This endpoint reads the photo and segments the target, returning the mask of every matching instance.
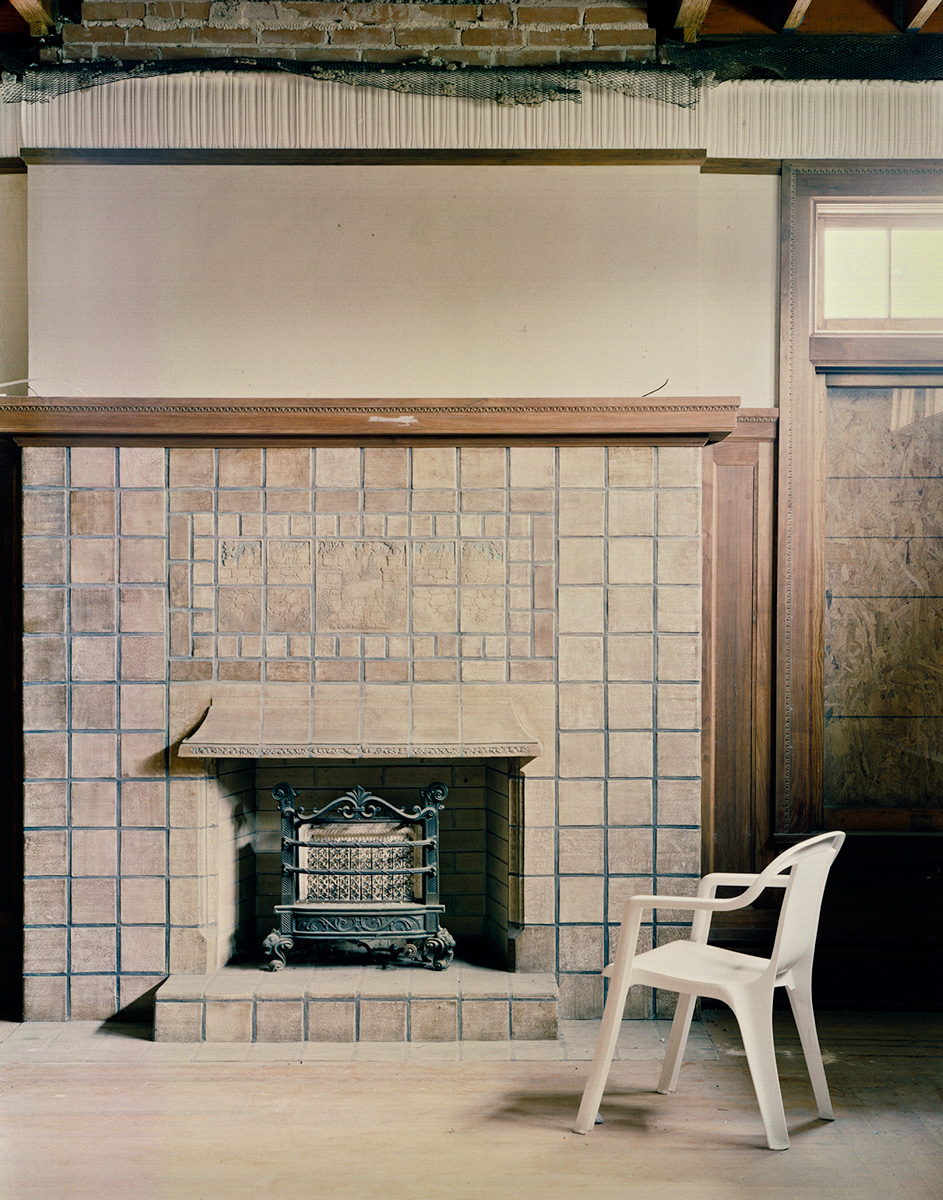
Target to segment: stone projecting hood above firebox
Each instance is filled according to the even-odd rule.
[[[214,698],[197,730],[183,740],[178,751],[182,757],[203,758],[472,758],[513,757],[529,761],[541,754],[541,742],[524,728],[511,700],[442,700],[434,704],[413,702],[409,696],[391,688],[386,699],[363,697],[358,701],[341,702],[327,689],[311,688],[308,696],[273,696],[260,689],[255,697]]]

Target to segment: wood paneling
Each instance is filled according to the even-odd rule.
[[[826,384],[810,357],[813,213],[817,199],[943,196],[943,171],[937,162],[785,163],[783,168],[782,319],[777,575],[775,795],[773,841],[779,849],[823,826],[852,830],[829,880],[820,928],[815,985],[818,1006],[940,1009],[943,999],[936,981],[943,966],[943,838],[933,809],[920,802],[919,782],[897,763],[894,772],[908,789],[908,796],[869,794],[866,808],[847,799],[840,789],[835,805],[824,809],[826,683],[825,623],[826,587],[839,579],[864,581],[877,570],[876,554],[888,565],[915,532],[911,505],[895,506],[893,489],[906,490],[899,480],[873,480],[878,461],[902,453],[912,471],[919,461],[931,466],[926,475],[940,475],[918,437],[905,448],[881,444],[866,436],[847,451],[843,472],[860,476],[854,483],[835,478],[830,500],[835,540],[826,552]],[[878,339],[846,335],[837,360],[833,348],[818,361],[841,361],[847,386],[938,386],[928,375],[940,360],[937,339],[899,339],[895,347],[881,347]],[[904,599],[892,597],[881,630],[875,610],[859,632],[870,648],[855,643],[848,652],[857,659],[904,636]],[[848,729],[868,774],[883,769],[873,736],[866,747],[862,728]],[[927,577],[937,569],[932,553],[920,551],[915,558],[915,577]],[[884,496],[878,508],[898,514],[894,528],[872,519],[878,490]],[[830,698],[841,683],[846,663],[831,663],[828,679]],[[863,529],[876,539],[867,556],[850,546]],[[842,772],[830,755],[828,769],[834,777]],[[749,933],[758,951],[763,947],[756,928]],[[886,544],[891,537],[904,539],[893,550]],[[938,523],[936,499],[927,510]],[[867,428],[867,413],[857,415]],[[926,479],[932,490],[940,480]]]
[[[23,828],[22,787],[23,771],[21,721],[22,633],[20,527],[20,452],[11,443],[0,440],[0,579],[0,658],[5,666],[0,676],[0,710],[6,715],[0,723],[0,760],[4,768],[4,785],[0,799],[0,1019],[20,1019],[22,1002],[23,908]]]
[[[773,618],[773,537],[776,410],[742,410],[734,435],[706,452],[703,497],[704,514],[703,817],[703,865],[705,870],[759,870],[770,858],[772,698],[771,685]]]

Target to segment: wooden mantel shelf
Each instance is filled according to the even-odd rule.
[[[287,399],[0,397],[0,434],[23,444],[117,444],[144,443],[176,445],[259,443],[299,444],[383,441],[539,442],[549,440],[704,444],[724,439],[736,426],[739,397],[654,397],[641,398]]]

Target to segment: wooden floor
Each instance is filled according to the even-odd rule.
[[[799,1200],[939,1200],[943,1193],[943,1018],[917,1014],[820,1014],[821,1039],[837,1118],[834,1124],[818,1121],[790,1018],[777,1018],[779,1062],[792,1145],[781,1154],[766,1147],[739,1039],[729,1016],[712,1011],[696,1026],[677,1095],[653,1094],[666,1028],[657,1022],[625,1022],[602,1111],[606,1123],[584,1138],[571,1133],[597,1023],[565,1022],[560,1043],[154,1044],[146,1030],[83,1024],[0,1025],[0,1194],[7,1200],[216,1200],[285,1196],[305,1200],[417,1200],[422,1196],[477,1200],[509,1196],[552,1200]]]

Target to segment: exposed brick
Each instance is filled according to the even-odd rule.
[[[188,20],[208,20],[211,6],[209,0],[200,3],[193,0],[157,0],[157,2],[149,2],[147,6],[149,15],[164,19]]]
[[[432,18],[448,22],[476,22],[478,15],[478,6],[470,4],[421,4],[417,6],[423,15],[423,19]]]
[[[481,21],[491,23],[500,23],[508,25],[512,22],[512,13],[510,4],[500,3],[486,3],[481,5]]]
[[[474,66],[483,65],[490,65],[493,57],[492,53],[486,50],[458,49],[445,48],[439,57],[448,62],[463,63]]]
[[[282,6],[287,10],[297,12],[300,17],[312,20],[318,23],[335,23],[343,19],[346,5],[339,3],[333,3],[313,2],[313,0],[289,0]]]
[[[75,24],[63,24],[62,29],[63,44],[91,44],[102,39],[103,30],[99,28],[89,28]]]
[[[627,56],[626,48],[613,47],[583,50],[574,50],[561,55],[561,64],[608,63],[617,63],[625,61]]]
[[[631,24],[645,26],[647,22],[647,14],[645,10],[638,8],[618,6],[610,7],[587,7],[584,14],[584,24],[590,25],[607,24],[618,24],[622,25]]]
[[[577,28],[544,31],[536,30],[529,32],[528,39],[529,45],[537,47],[546,47],[550,46],[563,47],[590,47],[591,40],[589,31]]]
[[[628,29],[620,30],[610,29],[594,31],[594,44],[598,47],[610,46],[653,45],[655,41],[655,29]]]
[[[93,21],[107,21],[123,19],[143,19],[145,15],[145,4],[141,2],[124,3],[110,2],[82,3],[82,22]]]
[[[189,46],[166,46],[162,48],[161,59],[205,59],[223,56],[226,50],[208,46]],[[239,53],[246,53],[244,49]]]
[[[374,27],[359,29],[334,29],[330,31],[331,44],[337,46],[350,46],[354,47],[374,45],[390,45],[392,40],[392,31],[388,28]]]
[[[362,61],[378,63],[398,63],[413,62],[417,60],[417,49],[391,49],[385,48],[365,48],[360,54]],[[338,60],[350,61],[353,54],[349,51],[345,53],[337,51]],[[443,54],[448,52],[443,50]]]
[[[453,29],[438,27],[436,28],[397,28],[395,32],[396,42],[403,46],[411,46],[436,47],[458,45],[459,30]]]
[[[517,29],[480,28],[467,29],[462,32],[462,44],[466,46],[484,46],[505,47],[523,45],[523,33]]]
[[[519,50],[500,50],[493,52],[490,61],[491,65],[503,67],[554,65],[559,61],[560,52],[555,50],[535,49],[521,49]]]
[[[310,27],[298,29],[262,30],[260,40],[263,45],[293,45],[297,44],[310,45],[326,45],[329,36],[325,30]]]
[[[346,6],[348,18],[359,24],[390,24],[394,22],[404,22],[411,19],[413,6],[408,4],[385,4],[351,3]]]
[[[102,36],[97,39],[97,56],[123,53],[126,48],[125,29],[120,27],[102,32]]]
[[[224,45],[243,46],[256,43],[256,36],[254,31],[250,29],[221,29],[209,26],[192,30],[194,42],[207,42]],[[185,43],[188,39],[180,37],[178,42]]]
[[[327,63],[359,61],[363,52],[351,49],[326,47],[308,47],[299,45],[293,51],[295,58]]]
[[[137,46],[117,45],[115,46],[99,46],[93,57],[100,59],[107,59],[121,62],[128,61],[147,61],[158,60],[164,57],[163,48],[158,46]]]
[[[580,26],[580,10],[575,7],[557,7],[548,5],[536,7],[522,7],[518,9],[517,20],[519,25],[531,24]]]
[[[127,38],[128,44],[142,44],[146,45],[168,43],[174,43],[184,45],[189,44],[191,32],[190,28],[176,28],[165,30],[152,30],[142,27],[130,27],[127,32]]]

